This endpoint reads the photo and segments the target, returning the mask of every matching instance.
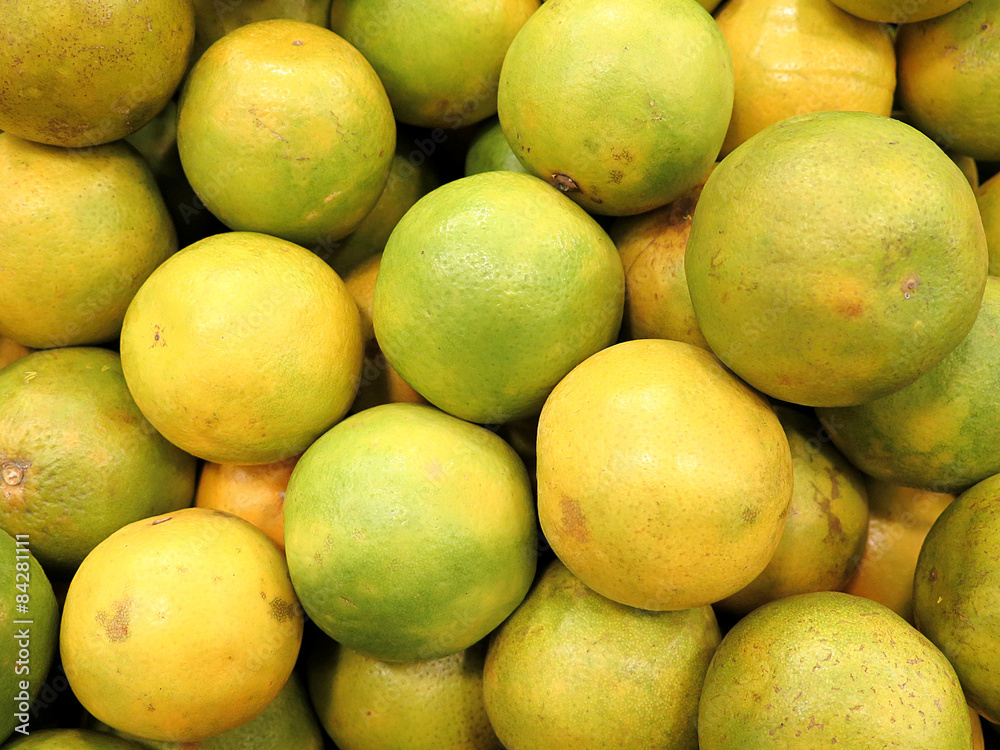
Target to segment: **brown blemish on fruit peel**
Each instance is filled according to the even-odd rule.
[[[276,597],[269,602],[270,616],[279,622],[283,622],[287,620],[292,619],[295,615],[295,608],[291,603],[287,602],[280,597]]]
[[[914,295],[919,288],[920,284],[920,278],[918,274],[911,274],[902,281],[900,287],[903,292],[904,298],[909,299]]]
[[[560,504],[562,518],[562,529],[565,534],[580,542],[586,542],[588,535],[585,516],[576,500],[563,494]]]
[[[109,641],[113,643],[120,643],[128,639],[130,618],[134,605],[132,597],[127,596],[114,602],[113,607],[114,615],[110,616],[106,611],[102,610],[97,613],[95,617],[96,622],[103,628]]]

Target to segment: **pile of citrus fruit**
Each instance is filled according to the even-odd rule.
[[[755,748],[963,750],[999,744],[1000,690],[1000,0],[331,0],[0,0],[0,747],[21,750],[751,750]]]

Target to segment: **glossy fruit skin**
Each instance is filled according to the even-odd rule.
[[[90,551],[112,533],[133,521],[191,505],[193,499],[197,461],[160,435],[141,412],[128,391],[118,354],[101,348],[71,347],[34,352],[0,370],[0,467],[5,474],[0,486],[0,526],[10,534],[29,533],[32,551],[51,574],[71,574]]]
[[[609,215],[632,215],[665,205],[696,185],[709,170],[720,149],[730,117],[733,99],[732,61],[723,35],[710,15],[695,0],[634,0],[627,2],[578,0],[545,4],[528,21],[509,48],[501,73],[498,97],[498,115],[509,145],[528,171],[553,184],[590,212]]]
[[[124,314],[133,296],[150,273],[178,249],[177,235],[166,206],[148,165],[129,144],[118,142],[75,151],[38,144],[0,133],[0,191],[7,197],[0,218],[0,264],[4,269],[4,283],[0,289],[0,332],[23,345],[36,348],[101,344],[115,340],[119,335]]]
[[[764,605],[744,618],[725,636],[709,667],[699,706],[699,739],[701,750],[753,750],[778,747],[800,750],[822,746],[887,747],[894,743],[916,750],[972,750],[969,714],[955,670],[935,645],[887,608],[868,600],[838,592],[816,592],[786,598]]]
[[[972,189],[960,169],[927,137],[898,121],[862,112],[827,112],[795,116],[763,130],[732,152],[711,174],[698,201],[686,250],[685,268],[694,309],[705,338],[719,358],[750,385],[777,399],[810,406],[849,406],[881,398],[913,382],[953,350],[973,327],[986,283],[987,261],[985,237]]]
[[[483,702],[483,663],[486,645],[477,645],[452,655],[429,661],[396,663],[380,661],[325,639],[314,645],[310,653],[309,680],[311,696],[327,732],[342,750],[382,750],[391,746],[395,750],[499,750],[500,746],[488,719]]]
[[[299,651],[304,621],[281,554],[259,528],[228,513],[192,507],[130,524],[109,537],[88,556],[71,582],[64,607],[60,636],[61,657],[72,689],[85,708],[98,719],[122,731],[150,739],[192,743],[240,726],[262,712],[287,682]]]
[[[0,130],[40,143],[66,147],[85,147],[111,142],[140,129],[162,109],[177,87],[185,71],[194,35],[194,16],[189,0],[97,0],[83,4],[69,4],[55,0],[4,2],[0,30],[0,44],[7,52],[0,62]]]
[[[988,720],[995,723],[1000,721],[1000,691],[994,678],[1000,641],[1000,626],[995,615],[1000,597],[997,586],[998,572],[995,562],[996,539],[1000,533],[1000,516],[997,512],[997,499],[1000,494],[1000,476],[995,475],[977,484],[958,497],[939,517],[925,539],[917,564],[914,581],[914,617],[917,627],[945,653],[960,677],[970,704]]]
[[[369,64],[354,47],[330,31],[306,22],[279,19],[258,22],[236,29],[210,48],[193,68],[182,91],[177,134],[179,154],[187,179],[207,208],[231,229],[265,233],[307,246],[336,242],[354,230],[377,203],[388,177],[395,146],[395,122],[383,86]]]
[[[375,335],[384,354],[403,379],[432,404],[460,418],[486,425],[538,414],[549,392],[576,364],[615,341],[622,315],[624,284],[621,262],[613,244],[602,228],[576,204],[534,176],[496,170],[455,180],[425,196],[404,216],[389,239],[378,273],[373,308]]]
[[[364,350],[358,310],[342,280],[322,260],[300,246],[259,233],[233,232],[210,236],[178,252],[151,275],[128,307],[121,339],[122,364],[128,386],[144,415],[165,437],[194,455],[214,463],[267,464],[299,454],[347,412],[356,392]]]
[[[793,467],[788,442],[776,415],[762,398],[727,372],[713,355],[697,347],[674,341],[647,339],[617,344],[587,359],[562,380],[547,400],[538,423],[537,466],[539,518],[544,535],[559,559],[590,588],[613,601],[648,610],[679,610],[715,602],[740,590],[763,570],[778,544],[792,494]]]
[[[574,747],[616,747],[626,750],[655,747],[667,750],[697,750],[697,703],[705,673],[721,637],[712,608],[705,606],[674,612],[652,613],[617,604],[589,590],[557,560],[551,563],[523,604],[492,637],[484,674],[484,690],[488,714],[504,746],[521,750],[543,750],[564,744]]]
[[[717,19],[732,53],[735,85],[733,114],[722,150],[722,156],[764,128],[791,116],[818,111],[869,111],[889,117],[892,111],[893,95],[896,83],[893,38],[889,26],[860,19],[842,10],[828,0],[733,0],[719,12]]]
[[[524,599],[536,567],[536,526],[531,489],[525,467],[512,449],[493,433],[424,405],[387,404],[356,413],[331,429],[306,451],[293,472],[285,498],[285,544],[290,573],[305,610],[321,630],[345,646],[384,661],[425,661],[452,655],[483,639]]]
[[[985,161],[1000,160],[1000,105],[993,94],[995,83],[1000,72],[1000,42],[994,30],[1000,22],[1000,3],[995,0],[970,0],[946,14],[918,23],[907,23],[900,27],[896,43],[899,82],[897,98],[913,124],[949,150]]]

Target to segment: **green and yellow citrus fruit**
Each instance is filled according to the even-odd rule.
[[[0,190],[5,197],[0,219],[0,261],[5,281],[0,287],[0,333],[25,346],[36,348],[103,343],[117,338],[127,306],[145,278],[177,249],[177,238],[168,212],[148,166],[134,149],[123,142],[74,151],[29,142],[0,133]]]
[[[1000,73],[1000,39],[995,30],[1000,21],[1000,3],[996,0],[951,0],[950,4],[955,10],[919,23],[907,23],[899,28],[896,43],[898,66],[898,99],[913,124],[949,149],[974,158],[989,161],[1000,160],[1000,107],[994,94],[996,82]]]
[[[1000,722],[1000,687],[995,678],[1000,661],[1000,623],[995,615],[1000,598],[1000,571],[996,563],[996,551],[1000,534],[1000,515],[997,504],[1000,493],[1000,475],[994,475],[970,488],[944,510],[929,531],[921,549],[915,572],[913,591],[914,620],[918,628],[943,651],[957,671],[971,706],[991,722]]]
[[[76,729],[45,729],[38,731],[33,731],[27,736],[12,742],[4,747],[18,750],[142,750],[142,746],[134,742],[99,731]]]
[[[794,115],[823,111],[867,111],[887,116],[891,114],[896,79],[893,40],[889,26],[860,19],[842,10],[828,0],[731,0],[718,14],[717,21],[728,43],[732,55],[735,84],[733,114],[722,150],[723,156],[766,127]]]
[[[867,112],[828,112],[795,116],[763,130],[735,150],[712,172],[699,199],[686,251],[685,268],[694,309],[706,340],[722,361],[751,385],[778,399],[813,406],[850,406],[886,396],[908,384],[942,360],[969,333],[979,309],[987,274],[986,242],[973,191],[959,168],[928,138],[901,122]]]
[[[483,423],[498,423],[538,413],[548,393],[573,366],[614,341],[621,321],[624,290],[623,269],[614,245],[598,224],[579,207],[536,177],[512,172],[488,172],[450,182],[421,199],[400,221],[387,244],[378,273],[373,312],[376,337],[384,354],[403,379],[431,403],[460,418]]]
[[[117,140],[139,129],[157,114],[171,97],[185,72],[194,34],[194,18],[190,0],[98,0],[69,4],[55,0],[26,0],[5,3],[0,43],[6,54],[0,60],[0,129],[28,140],[64,147],[91,146]]]
[[[285,496],[285,548],[291,576],[306,612],[324,632],[347,647],[386,661],[419,661],[440,658],[465,649],[486,636],[522,601],[536,569],[535,518],[531,489],[524,466],[511,448],[493,433],[424,405],[388,404],[361,411],[338,424],[309,448],[295,467]]]
[[[709,667],[699,706],[699,741],[701,750],[746,750],[750,748],[778,747],[799,750],[821,747],[867,748],[900,746],[920,750],[972,750],[969,710],[954,668],[934,645],[896,614],[876,602],[838,592],[818,592],[785,598],[765,605],[746,616],[724,637]]]
[[[310,653],[309,676],[310,694],[326,730],[342,750],[443,750],[499,750],[499,745],[486,713],[483,700],[483,662],[486,648],[477,645],[463,651],[431,661],[396,663],[382,662],[324,638]]]
[[[350,409],[355,412],[380,404],[397,402],[426,403],[425,399],[403,380],[382,352],[375,337],[372,316],[375,286],[382,255],[380,253],[358,265],[345,277],[345,283],[359,309],[365,346],[365,353],[358,393]]]
[[[19,540],[0,530],[0,567],[8,588],[7,595],[0,599],[0,678],[0,694],[9,701],[7,709],[0,719],[0,743],[18,727],[31,724],[31,703],[42,687],[50,669],[56,652],[59,623],[59,610],[53,590],[44,570],[32,554],[30,534],[21,534]]]
[[[181,99],[177,136],[180,156],[187,179],[209,210],[232,229],[263,232],[305,245],[335,242],[355,229],[375,205],[387,181],[395,146],[395,125],[388,99],[376,74],[357,50],[331,31],[306,22],[280,19],[253,23],[229,33],[202,56],[189,75]]]
[[[589,587],[615,602],[650,610],[676,610],[712,603],[741,590],[765,568],[779,541],[792,493],[793,466],[787,439],[774,412],[764,400],[732,375],[708,351],[680,342],[646,339],[618,344],[587,359],[562,380],[546,402],[539,421],[537,444],[538,508],[542,531],[560,560]]]
[[[707,605],[679,611],[652,613],[617,604],[591,591],[557,560],[552,562],[528,597],[492,638],[484,671],[484,691],[488,715],[505,747],[521,750],[541,750],[558,747],[614,747],[626,750],[653,748],[697,750],[698,698],[709,663],[721,637],[713,610]]]
[[[250,721],[268,706],[288,680],[298,653],[304,621],[281,554],[261,530],[234,515],[214,510],[191,508],[132,523],[106,539],[85,560],[71,582],[64,607],[60,637],[61,660],[74,693],[86,709],[99,720],[123,732],[154,740],[195,743]]]
[[[121,338],[122,364],[128,386],[144,415],[167,439],[196,456],[217,463],[270,463],[297,455],[347,412],[357,389],[363,346],[358,310],[342,280],[317,256],[294,244],[259,233],[235,232],[211,236],[177,253],[145,282],[127,311]]]
[[[814,418],[781,406],[776,411],[788,439],[794,467],[793,492],[786,523],[778,546],[763,572],[743,589],[719,603],[722,608],[743,615],[767,602],[792,595],[842,589],[857,569],[863,552],[868,528],[867,492],[862,474],[853,467],[833,445],[820,439],[822,428]]]
[[[832,439],[852,462],[869,475],[890,483],[942,492],[960,491],[1000,471],[1000,374],[995,367],[1000,355],[1000,279],[990,276],[975,325],[965,339],[938,364],[909,385],[890,395],[858,406],[817,410]]]
[[[497,84],[505,54],[518,31],[539,6],[539,0],[397,0],[390,5],[378,0],[336,0],[331,7],[330,28],[359,49],[370,62],[384,84],[396,118],[402,122],[425,127],[453,129],[474,123],[495,114]]]
[[[636,214],[662,206],[694,187],[707,174],[723,143],[733,104],[733,68],[725,39],[711,16],[694,0],[633,0],[629,2],[575,0],[545,3],[525,25],[509,48],[501,73],[498,98],[499,119],[510,146],[529,171],[556,186],[589,211],[612,215]]]
[[[326,248],[322,243],[316,249],[345,280],[347,275],[365,261],[382,253],[392,231],[401,218],[417,200],[438,186],[439,182],[431,166],[425,161],[418,164],[412,162],[398,149],[392,160],[388,180],[375,206],[350,234]],[[329,258],[324,257],[329,252]]]
[[[465,162],[465,176],[491,171],[503,170],[518,172],[526,172],[525,167],[513,152],[497,119],[492,119],[478,130],[467,151]]]
[[[324,750],[323,730],[311,705],[304,682],[294,671],[279,693],[263,711],[251,720],[233,729],[197,742],[178,742],[149,740],[129,735],[123,735],[107,725],[101,727],[129,739],[149,750]]]
[[[323,27],[328,26],[331,0],[193,0],[195,19],[195,31],[192,55],[192,63],[197,61],[209,46],[236,29],[254,22],[276,19],[287,19],[311,23]]]
[[[989,252],[989,259],[990,275],[1000,276],[1000,175],[996,175],[979,186],[976,192],[978,204],[986,235]]]
[[[0,527],[12,534],[29,534],[32,551],[51,574],[70,574],[96,545],[127,523],[190,505],[194,496],[196,460],[167,441],[146,420],[127,389],[118,354],[99,348],[65,348],[32,353],[0,370],[0,514]]]

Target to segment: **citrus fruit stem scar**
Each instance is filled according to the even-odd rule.
[[[2,475],[4,483],[10,486],[16,486],[23,480],[23,472],[21,468],[15,464],[9,463],[2,466]]]

